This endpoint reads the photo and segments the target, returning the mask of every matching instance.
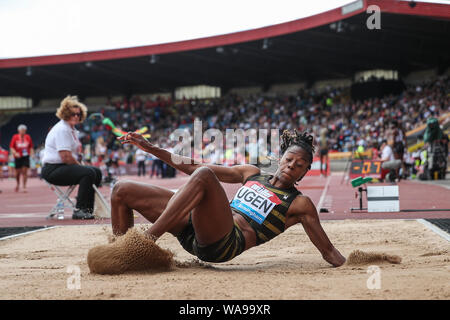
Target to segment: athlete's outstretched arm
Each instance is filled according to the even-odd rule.
[[[336,267],[340,266],[345,263],[346,259],[333,245],[326,234],[322,227],[315,207],[311,200],[308,197],[302,196],[297,198],[293,204],[295,206],[294,210],[298,212],[299,222],[302,223],[304,229],[311,241],[318,249],[321,253],[324,260]]]
[[[134,132],[130,132],[125,135],[118,138],[123,144],[130,143],[147,152],[152,154],[169,165],[189,175],[191,175],[194,171],[200,167],[206,167],[210,168],[221,182],[230,183],[243,183],[248,176],[260,173],[260,169],[258,167],[251,165],[238,165],[230,167],[210,164],[198,164],[191,158],[174,154],[164,149],[158,147],[149,142],[147,139],[140,134]]]

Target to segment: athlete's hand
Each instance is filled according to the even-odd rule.
[[[128,133],[118,138],[117,138],[121,143],[122,145],[128,143],[132,144],[136,146],[145,151],[144,149],[152,146],[152,144],[141,134],[134,132],[128,132]]]

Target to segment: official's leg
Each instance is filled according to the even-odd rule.
[[[94,171],[96,176],[95,177],[94,183],[97,187],[100,186],[102,179],[102,172],[98,167],[90,166]]]
[[[85,168],[90,170],[89,174],[84,178],[80,181],[80,185],[79,190],[82,188],[81,192],[84,192],[81,196],[83,200],[79,200],[83,208],[94,209],[95,192],[92,185],[99,187],[102,177],[101,171],[97,167],[91,166],[84,166]],[[80,195],[80,190],[79,193]]]
[[[95,170],[87,166],[73,165],[60,165],[49,172],[42,170],[45,174],[44,179],[52,184],[64,186],[73,185],[79,185],[77,199],[76,207],[82,209],[93,209],[94,191],[92,185],[98,181],[98,178]]]

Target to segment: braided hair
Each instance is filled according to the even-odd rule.
[[[310,165],[312,163],[315,150],[313,143],[313,136],[305,132],[300,133],[295,129],[292,131],[285,130],[281,137],[281,143],[280,147],[282,156],[290,147],[295,146],[301,147],[309,156]]]

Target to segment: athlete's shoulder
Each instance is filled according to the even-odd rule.
[[[309,197],[309,196],[304,195],[300,193],[299,193],[294,200],[297,203],[301,204],[312,203],[312,201]]]
[[[299,194],[293,201],[291,205],[291,207],[296,213],[303,214],[309,213],[311,211],[316,211],[315,205],[309,197],[301,194]]]
[[[239,165],[237,169],[241,172],[242,178],[243,178],[242,183],[245,183],[249,178],[254,176],[261,175],[261,169],[253,165],[246,164],[244,165]]]

